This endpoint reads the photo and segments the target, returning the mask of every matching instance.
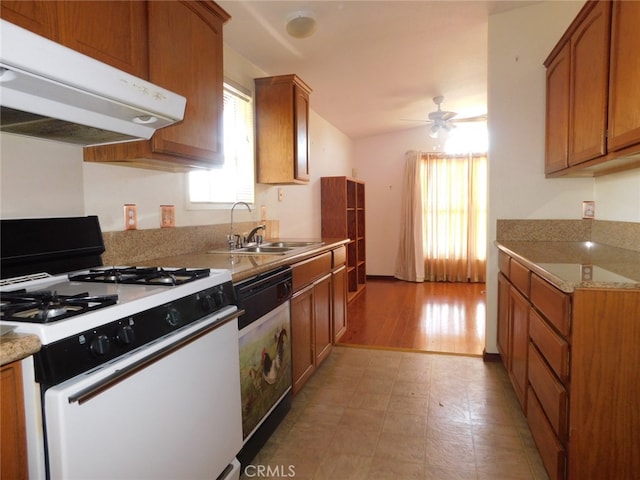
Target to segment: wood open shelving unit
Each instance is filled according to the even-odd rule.
[[[365,185],[363,181],[343,176],[321,177],[321,232],[323,237],[334,238],[348,238],[346,268],[347,266],[347,289],[348,301],[350,301],[364,290],[366,283],[365,211]]]

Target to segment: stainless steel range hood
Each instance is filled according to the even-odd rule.
[[[0,19],[0,131],[87,146],[151,138],[155,130],[183,120],[186,102],[184,97],[117,69]]]

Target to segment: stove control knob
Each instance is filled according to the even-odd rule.
[[[225,295],[224,291],[220,288],[220,289],[215,290],[214,294],[215,300],[217,307],[221,307],[224,305],[225,301]]]
[[[169,307],[166,314],[165,319],[168,324],[172,327],[176,327],[177,326],[181,323],[181,319],[180,312],[176,309],[172,307]]]
[[[135,334],[133,328],[129,325],[122,325],[118,330],[116,336],[116,340],[122,345],[128,345],[134,342],[135,338]]]
[[[213,312],[216,308],[216,303],[212,295],[210,294],[206,294],[205,296],[201,297],[201,305],[204,312],[207,313]]]
[[[110,350],[110,342],[108,336],[101,334],[96,337],[90,342],[90,350],[92,354],[99,357],[108,354]]]

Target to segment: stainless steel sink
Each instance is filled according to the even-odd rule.
[[[227,249],[215,250],[206,253],[215,254],[240,255],[248,254],[253,255],[283,255],[292,250],[292,248],[280,247],[278,246],[263,245],[259,246],[256,246],[239,248],[232,250]]]
[[[276,242],[271,242],[260,245],[238,248],[233,250],[223,249],[209,251],[206,253],[213,254],[242,255],[283,255],[296,250],[303,250],[311,247],[323,245],[324,242],[285,241],[278,241]]]
[[[277,247],[296,248],[314,246],[319,246],[323,244],[323,242],[311,242],[289,241],[283,241],[279,242],[270,242],[264,246]]]
[[[261,253],[263,254],[268,253],[279,254],[287,252],[292,249],[280,246],[273,246],[270,244],[268,245],[263,245],[259,246],[247,247],[240,248],[235,250],[235,252],[257,253]]]

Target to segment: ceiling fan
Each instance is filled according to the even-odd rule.
[[[462,118],[455,118],[457,113],[449,111],[444,111],[440,108],[444,100],[444,96],[437,96],[432,99],[437,106],[437,110],[429,113],[426,122],[432,124],[430,129],[429,136],[436,139],[441,129],[442,130],[449,131],[455,127],[455,123],[462,122],[469,122],[486,121],[487,115],[485,114],[472,117]]]

